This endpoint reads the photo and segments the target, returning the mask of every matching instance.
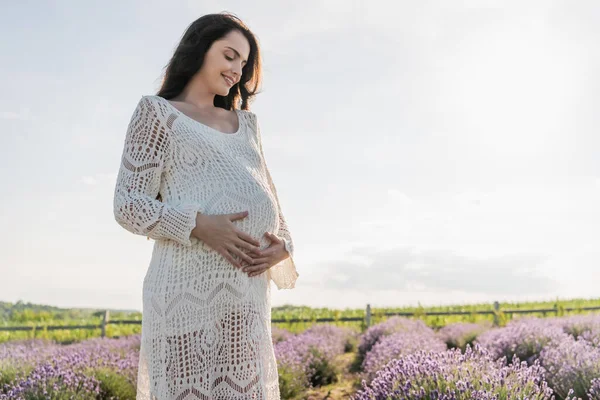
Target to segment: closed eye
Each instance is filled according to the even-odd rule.
[[[230,57],[226,55],[225,55],[225,57],[228,61],[232,61],[235,59]],[[244,64],[242,68],[244,68],[247,64],[247,62],[244,62]]]

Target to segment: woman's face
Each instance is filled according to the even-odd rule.
[[[213,93],[223,96],[227,96],[232,86],[239,82],[243,68],[247,62],[250,50],[250,46],[244,35],[237,30],[233,30],[224,37],[214,42],[206,54],[203,65],[199,73],[200,76],[207,88]]]

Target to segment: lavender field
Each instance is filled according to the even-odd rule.
[[[505,327],[493,327],[489,324],[469,323],[456,323],[434,330],[418,319],[392,317],[360,333],[357,329],[324,324],[315,325],[297,334],[272,326],[272,337],[280,375],[279,379],[282,399],[521,399],[600,399],[600,315],[579,315],[550,318],[524,318],[512,320]],[[133,335],[116,339],[95,338],[63,346],[50,340],[34,339],[12,341],[0,344],[0,399],[135,399],[137,367],[140,335]]]

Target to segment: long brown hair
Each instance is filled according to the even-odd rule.
[[[237,109],[248,110],[253,97],[257,94],[262,80],[262,66],[259,47],[257,39],[247,26],[236,16],[228,12],[204,15],[190,24],[183,35],[181,40],[168,64],[167,64],[162,85],[157,95],[166,99],[174,98],[181,93],[190,80],[200,69],[204,61],[205,55],[213,42],[222,38],[232,31],[237,30],[245,36],[249,43],[250,50],[247,62],[243,69],[239,82],[232,86],[227,96],[215,95],[214,105],[228,110]]]

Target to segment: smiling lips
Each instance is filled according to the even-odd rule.
[[[229,85],[229,86],[233,86],[234,84],[234,80],[231,78],[225,75],[223,75],[223,76],[225,80]]]

